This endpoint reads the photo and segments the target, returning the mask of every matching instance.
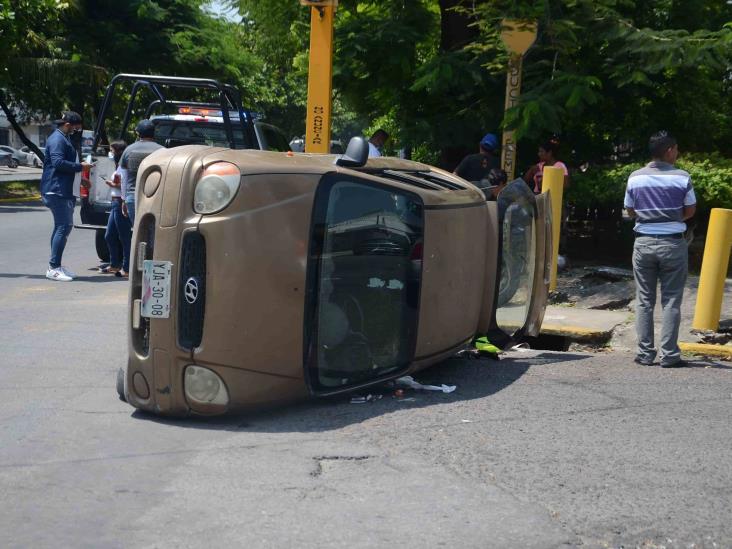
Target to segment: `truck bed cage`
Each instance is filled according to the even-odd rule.
[[[128,74],[122,73],[113,77],[105,92],[94,133],[93,149],[96,150],[100,140],[105,131],[106,118],[114,97],[117,86],[128,82],[133,82],[131,93],[119,134],[119,140],[125,137],[132,118],[135,100],[140,89],[147,88],[156,97],[146,109],[145,116],[147,119],[157,107],[174,106],[197,106],[221,109],[227,140],[231,149],[237,148],[237,142],[235,141],[230,111],[236,111],[239,115],[238,122],[241,128],[245,145],[256,143],[251,112],[242,108],[240,93],[236,88],[213,79],[169,76]],[[192,89],[211,90],[218,93],[219,103],[202,103],[167,99],[161,86]]]

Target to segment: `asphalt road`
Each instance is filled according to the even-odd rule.
[[[699,363],[697,367],[679,371],[635,366],[627,354],[516,353],[500,361],[453,359],[419,376],[420,381],[457,384],[452,394],[410,392],[404,400],[395,400],[388,391],[373,404],[351,404],[347,398],[305,403],[282,410],[223,419],[171,421],[140,414],[116,398],[114,372],[125,361],[125,281],[94,274],[93,233],[74,230],[63,262],[82,277],[69,284],[44,279],[52,218],[42,207],[0,206],[0,547],[489,547],[732,547],[732,370],[725,364]]]

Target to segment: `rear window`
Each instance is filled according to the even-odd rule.
[[[229,147],[229,143],[223,123],[207,123],[188,121],[164,120],[155,120],[155,140],[162,145],[168,147],[190,144],[201,144],[211,146]],[[248,146],[241,128],[237,124],[233,124],[233,131],[236,148],[244,148]]]
[[[268,124],[256,124],[262,141],[262,149],[267,150],[281,152],[286,152],[291,150],[288,141],[282,132],[275,127]]]

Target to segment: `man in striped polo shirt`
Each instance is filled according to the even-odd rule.
[[[686,229],[685,221],[694,215],[696,208],[696,200],[689,173],[674,167],[679,153],[676,140],[664,130],[651,136],[649,144],[653,160],[645,167],[632,173],[628,180],[624,204],[631,217],[636,220],[633,259],[633,268],[637,291],[636,323],[638,346],[635,362],[644,365],[653,365],[657,352],[654,342],[654,324],[653,313],[656,301],[657,285],[660,281],[663,324],[660,345],[660,365],[665,368],[683,367],[687,364],[681,359],[678,338],[681,306],[688,268],[688,251],[684,233]]]

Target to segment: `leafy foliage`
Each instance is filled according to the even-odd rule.
[[[643,163],[633,163],[612,166],[594,166],[584,173],[573,174],[572,183],[567,192],[567,201],[580,209],[601,207],[608,208],[621,208],[628,178],[632,172],[642,167]],[[686,154],[678,160],[677,166],[690,173],[698,203],[698,209],[702,216],[712,208],[732,208],[732,159],[724,158],[717,154],[697,154]]]
[[[334,67],[334,135],[342,139],[383,127],[392,134],[391,151],[407,146],[446,167],[453,167],[463,154],[473,151],[484,132],[514,127],[520,136],[519,167],[533,162],[535,141],[549,133],[560,133],[566,147],[562,158],[572,164],[641,158],[647,136],[663,126],[677,136],[684,150],[732,152],[732,7],[722,0],[341,0],[336,17]],[[303,134],[306,104],[310,11],[295,0],[229,0],[222,3],[239,10],[241,21],[219,18],[206,11],[207,0],[5,0],[0,5],[0,85],[26,111],[54,114],[66,107],[92,115],[110,75],[120,72],[196,75],[223,79],[241,88],[247,105],[263,112],[292,136]],[[520,104],[504,117],[503,104],[508,57],[500,38],[501,21],[506,17],[539,21],[538,41],[525,57],[523,95]]]
[[[539,36],[536,46],[528,53],[525,63],[524,91],[520,105],[506,116],[506,125],[516,129],[520,137],[534,140],[548,133],[562,133],[574,146],[574,160],[599,159],[610,157],[618,146],[629,145],[641,155],[648,135],[662,126],[675,132],[686,150],[723,150],[729,144],[732,108],[729,91],[732,56],[732,8],[723,0],[685,2],[617,0],[546,0],[542,2],[498,1],[477,5],[483,45],[473,45],[471,52],[484,59],[497,40],[501,20],[506,17],[533,19],[539,21]],[[484,64],[490,70],[499,69],[492,60]]]

